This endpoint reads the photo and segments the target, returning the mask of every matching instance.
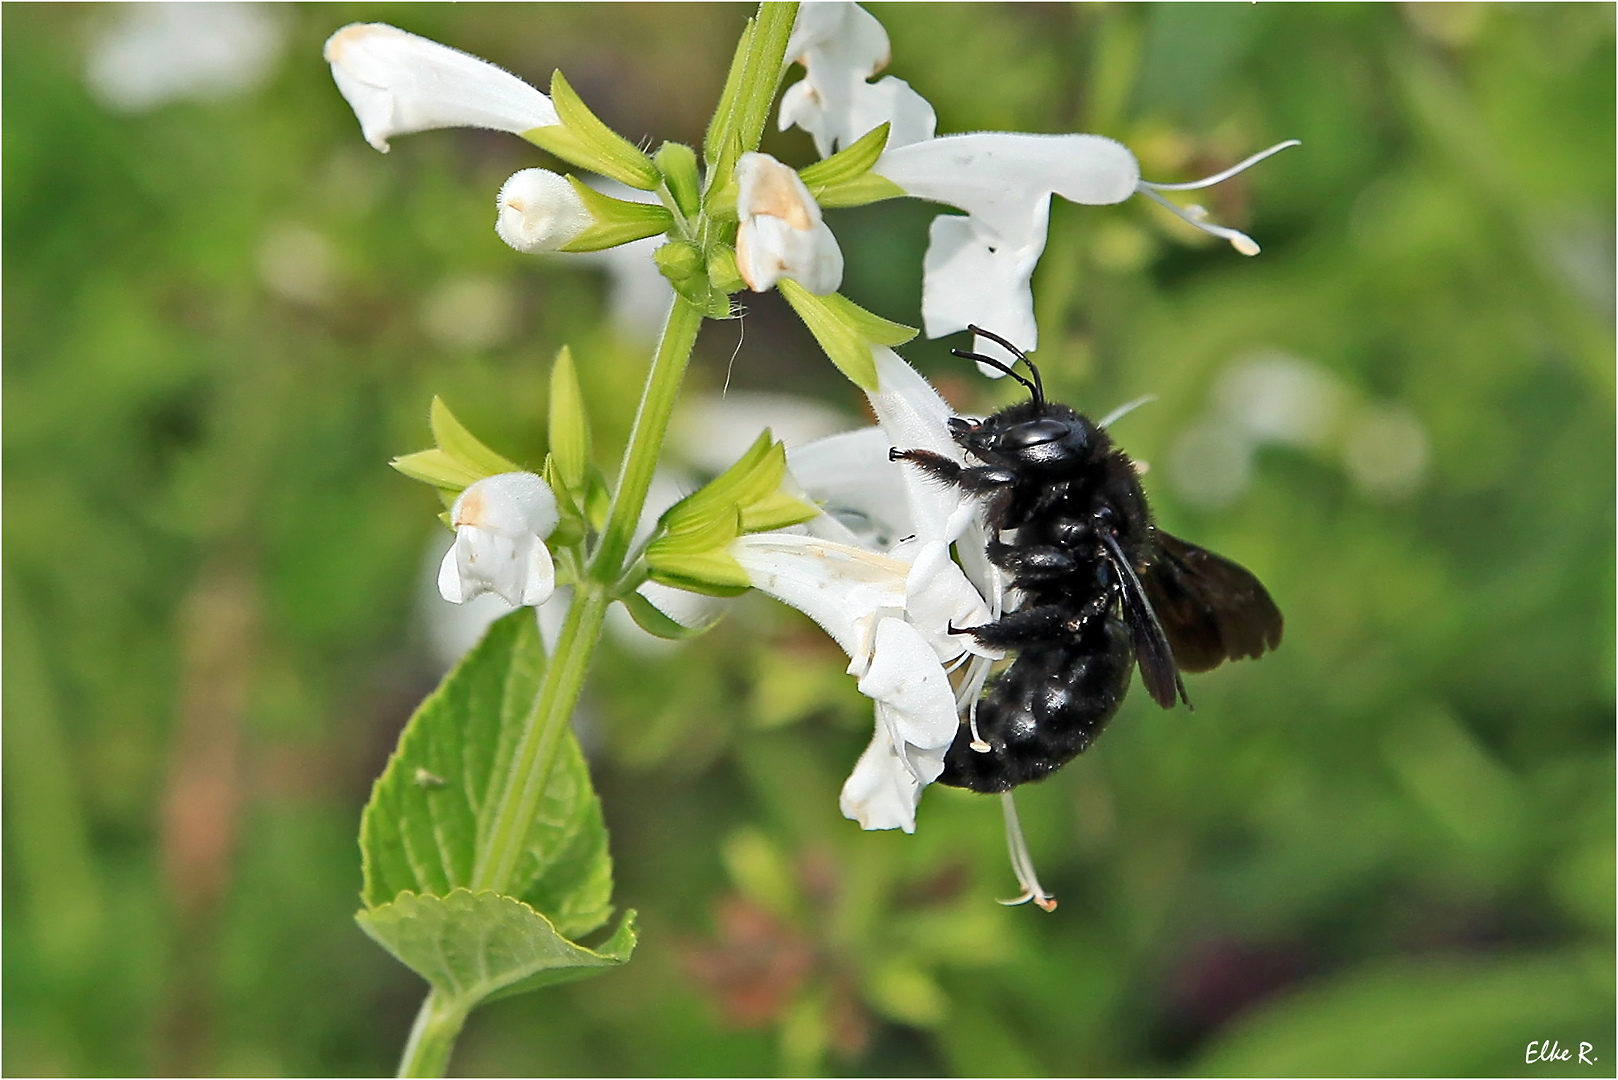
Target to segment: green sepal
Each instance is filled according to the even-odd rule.
[[[721,551],[697,555],[670,555],[651,566],[649,578],[662,584],[692,592],[719,597],[734,597],[747,592],[752,585],[741,565],[728,553]]]
[[[708,276],[710,284],[715,291],[728,295],[740,291],[747,286],[740,274],[736,259],[735,249],[727,244],[719,244],[712,248],[708,263]]]
[[[640,628],[657,637],[668,640],[688,640],[707,632],[721,620],[717,616],[697,626],[687,626],[670,617],[639,592],[632,590],[617,597]]]
[[[733,222],[738,219],[739,186],[735,179],[735,170],[742,152],[739,140],[733,138],[725,148],[720,160],[711,167],[707,189],[704,195],[704,209],[711,220]]]
[[[740,509],[733,504],[727,504],[708,516],[690,519],[677,529],[667,529],[648,545],[646,556],[650,565],[655,565],[666,555],[695,555],[724,549],[743,532]]]
[[[829,187],[815,194],[818,204],[824,209],[861,206],[890,199],[906,197],[908,193],[894,182],[875,172],[868,172],[862,176],[847,183]]]
[[[588,472],[584,508],[584,514],[592,529],[598,532],[604,529],[611,506],[611,494],[604,476],[598,467],[592,465]]]
[[[548,413],[548,435],[550,446],[550,458],[556,476],[570,492],[583,492],[591,451],[591,436],[589,422],[570,349],[565,344],[557,353],[551,374]]]
[[[603,250],[666,232],[673,226],[673,215],[661,205],[617,199],[598,192],[570,174],[567,179],[593,218],[593,223],[573,240],[562,246],[559,250],[573,253]]]
[[[709,483],[669,508],[660,518],[661,525],[671,533],[686,532],[705,527],[709,521],[738,513],[737,508],[765,498],[777,490],[785,473],[784,445],[774,443],[770,432],[767,428],[733,465]]]
[[[737,95],[744,79],[746,65],[757,29],[757,18],[750,18],[739,38],[720,98],[704,137],[704,158],[711,166],[721,159],[732,143],[740,143],[733,135],[732,124]]]
[[[710,297],[711,289],[707,280],[705,261],[701,252],[694,244],[681,240],[673,240],[661,246],[653,253],[654,261],[660,271],[680,295],[699,307],[706,307]]]
[[[910,340],[917,334],[917,330],[882,318],[860,307],[839,294],[822,297],[813,295],[794,280],[782,278],[776,287],[799,315],[828,356],[843,374],[863,390],[874,392],[877,388],[877,377],[872,346],[895,346]]]
[[[762,532],[783,528],[812,520],[822,512],[820,508],[783,491],[778,491],[764,499],[743,508],[741,519],[742,532]]]
[[[661,175],[650,159],[629,141],[613,131],[592,113],[567,82],[558,69],[551,79],[550,94],[561,124],[536,128],[522,134],[525,139],[563,159],[641,190],[655,190],[661,182]]]
[[[634,912],[626,912],[616,931],[605,943],[591,950],[565,938],[548,918],[522,901],[490,891],[473,892],[459,887],[442,897],[404,892],[389,903],[358,912],[355,919],[364,932],[432,985],[451,1011],[463,1014],[482,1002],[585,977],[623,964],[630,958],[637,941]]]
[[[889,134],[889,124],[884,123],[832,156],[799,171],[800,178],[821,207],[849,207],[906,195],[905,191],[890,180],[870,171],[885,149]]]
[[[435,449],[400,456],[390,462],[391,466],[405,475],[433,485],[442,492],[458,492],[477,481],[492,475],[521,471],[519,466],[488,448],[460,423],[441,399],[435,395],[430,408],[430,425],[436,444]],[[451,496],[445,502],[454,503]]]
[[[676,204],[687,218],[695,217],[700,210],[701,184],[695,151],[690,147],[680,143],[664,142],[653,159],[661,172]]]

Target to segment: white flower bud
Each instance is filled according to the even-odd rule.
[[[593,219],[580,196],[564,176],[540,168],[528,168],[513,174],[502,187],[497,199],[496,231],[500,238],[517,251],[531,253],[557,250],[578,237],[593,223]]]
[[[391,136],[447,127],[480,127],[519,134],[561,122],[548,96],[508,72],[484,60],[385,24],[352,24],[337,31],[325,42],[324,57],[330,63],[337,86],[354,110],[369,144],[386,153]]]
[[[840,285],[844,259],[833,235],[823,221],[819,207],[795,171],[765,153],[743,153],[736,169],[739,225],[736,246],[738,270],[750,289],[756,292],[768,291],[781,277],[793,279],[814,295],[833,293]]]
[[[539,476],[521,471],[495,475],[473,483],[462,492],[450,511],[457,538],[441,563],[438,579],[439,592],[448,601],[458,604],[490,591],[515,606],[543,604],[555,590],[555,567],[544,541],[560,522],[557,504],[551,489]]]

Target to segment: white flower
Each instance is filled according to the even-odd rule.
[[[179,99],[213,100],[245,92],[265,82],[279,64],[285,42],[285,22],[281,12],[268,5],[245,3],[151,3],[122,6],[111,24],[100,28],[90,41],[85,78],[94,96],[108,107],[123,112],[139,113]]]
[[[853,4],[804,4],[792,40],[805,42],[803,61],[810,76],[785,92],[779,119],[783,127],[795,122],[813,135],[823,157],[834,143],[846,145],[885,121],[893,125],[887,148],[873,169],[912,195],[965,210],[967,217],[941,216],[934,220],[924,264],[923,321],[927,337],[938,337],[977,325],[990,328],[1031,352],[1038,342],[1029,280],[1045,245],[1051,195],[1088,205],[1120,203],[1141,192],[1193,226],[1230,242],[1242,255],[1258,254],[1258,245],[1242,232],[1208,223],[1201,207],[1180,208],[1158,193],[1169,190],[1190,190],[1217,184],[1296,141],[1280,143],[1210,178],[1185,184],[1157,184],[1141,180],[1137,160],[1121,143],[1097,135],[984,132],[932,138],[930,121],[925,134],[915,135],[919,96],[906,86],[889,109],[864,80],[886,62],[886,36],[875,19]],[[1011,355],[994,341],[977,337],[974,350],[1009,362]],[[998,378],[1001,373],[980,364],[983,373]]]
[[[369,144],[386,153],[391,136],[448,127],[480,127],[520,134],[560,122],[548,96],[495,65],[455,49],[384,24],[352,24],[333,33],[323,48],[338,88],[354,110]]]
[[[495,593],[514,606],[543,604],[555,590],[555,567],[544,541],[559,523],[558,507],[552,491],[540,477],[531,473],[517,472],[491,476],[473,483],[462,492],[450,511],[457,538],[440,565],[438,584],[443,599],[459,604],[487,592]]]
[[[868,80],[887,65],[890,53],[888,37],[880,23],[855,2],[809,2],[800,5],[786,55],[804,66],[807,77],[787,89],[781,99],[777,126],[782,130],[794,124],[813,135],[818,153],[825,158],[885,121],[891,124],[887,146],[893,148],[933,137],[936,118],[932,106],[902,80],[889,76],[872,85]]]
[[[772,288],[780,278],[791,278],[815,295],[832,294],[842,281],[843,256],[832,233],[822,220],[821,210],[795,171],[765,153],[743,153],[736,167],[739,224],[736,242],[737,265],[742,278],[755,293]]]
[[[976,559],[977,582],[949,557],[950,545],[960,538],[962,551],[985,548],[975,502],[919,473],[912,465],[888,460],[890,447],[924,448],[962,460],[945,426],[951,412],[924,379],[889,349],[874,349],[880,385],[869,397],[882,428],[848,433],[805,445],[789,454],[789,467],[803,489],[825,505],[828,512],[808,524],[806,535],[776,533],[741,536],[730,549],[758,589],[809,614],[846,651],[861,692],[875,701],[876,725],[872,740],[845,785],[839,802],[844,814],[868,829],[915,828],[915,810],[924,787],[941,773],[945,753],[959,730],[961,704],[975,699],[990,661],[1001,654],[950,628],[980,625],[998,616],[998,590],[985,560]],[[974,663],[958,692],[951,684],[948,673],[964,663]]]
[[[518,252],[531,253],[557,250],[578,237],[593,223],[593,218],[580,196],[565,176],[544,169],[528,168],[513,174],[502,187],[497,198],[497,235]]]

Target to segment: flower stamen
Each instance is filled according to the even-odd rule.
[[[1163,206],[1182,220],[1196,228],[1227,241],[1240,253],[1250,256],[1260,253],[1260,247],[1252,238],[1238,230],[1213,224],[1207,220],[1207,211],[1201,206],[1180,207],[1163,196],[1159,192],[1193,190],[1214,186],[1238,174],[1255,164],[1289,147],[1301,145],[1300,140],[1292,139],[1274,145],[1212,176],[1196,181],[1181,183],[1157,183],[1141,180],[1137,182],[1136,190]]]
[[[1054,911],[1057,906],[1056,898],[1047,892],[1039,882],[1022,832],[1011,791],[1005,791],[1002,796],[1008,846],[1013,869],[1024,891],[1018,898],[997,901],[1006,906],[1017,906],[1031,901],[1047,912]]]

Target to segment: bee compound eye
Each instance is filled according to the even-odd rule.
[[[1002,435],[1002,446],[1006,449],[1024,449],[1057,441],[1066,437],[1073,431],[1069,425],[1059,420],[1046,418],[1019,423],[1008,428]]]

